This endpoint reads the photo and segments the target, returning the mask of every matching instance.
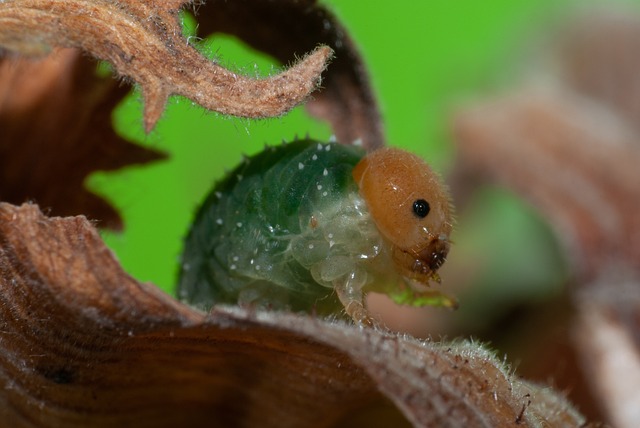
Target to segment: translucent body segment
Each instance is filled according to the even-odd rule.
[[[269,148],[255,156],[248,158],[215,187],[200,208],[185,243],[179,283],[179,295],[184,300],[207,309],[214,303],[236,303],[242,295],[247,302],[253,294],[257,305],[279,308],[285,307],[295,310],[311,310],[318,299],[330,299],[331,291],[329,283],[318,284],[309,270],[311,266],[327,258],[328,252],[344,232],[337,228],[334,242],[326,237],[326,227],[318,227],[318,223],[325,225],[337,216],[343,199],[348,193],[358,193],[350,173],[365,153],[359,148],[308,141],[299,141],[288,144]],[[265,293],[264,289],[270,287],[274,292]]]

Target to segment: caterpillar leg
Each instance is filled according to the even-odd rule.
[[[344,307],[346,312],[353,320],[357,324],[369,327],[375,327],[377,324],[376,320],[372,317],[364,306],[363,301],[363,294],[361,289],[357,289],[353,287],[348,283],[337,283],[334,287],[340,301]]]

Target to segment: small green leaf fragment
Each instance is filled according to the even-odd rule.
[[[397,304],[415,307],[433,306],[442,307],[446,307],[452,309],[457,309],[458,305],[458,301],[454,297],[448,296],[438,291],[433,290],[421,291],[416,291],[408,287],[396,290],[388,294],[391,299]]]

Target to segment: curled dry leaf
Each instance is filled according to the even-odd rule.
[[[614,260],[624,259],[633,264],[640,260],[640,218],[636,214],[640,208],[637,166],[640,162],[640,145],[634,132],[625,122],[579,95],[567,91],[556,92],[541,88],[532,88],[464,110],[456,117],[455,132],[460,148],[460,158],[466,169],[479,171],[483,175],[511,188],[528,199],[544,213],[567,244],[569,254],[579,275],[585,277],[593,277]]]
[[[225,113],[255,117],[263,117],[282,113],[304,99],[314,88],[331,52],[327,47],[318,48],[315,53],[283,73],[264,80],[247,78],[228,71],[204,58],[182,37],[177,12],[185,2],[47,1],[13,0],[0,3],[0,56],[0,106],[1,200],[17,203],[32,199],[56,215],[84,214],[99,221],[102,227],[119,229],[123,224],[114,209],[100,198],[84,190],[81,183],[92,171],[114,169],[131,164],[147,162],[162,157],[160,153],[141,149],[124,141],[115,134],[110,125],[110,111],[128,90],[108,79],[95,77],[92,63],[73,50],[56,50],[46,60],[40,57],[55,46],[75,46],[112,63],[117,72],[141,85],[145,99],[145,127],[150,130],[162,113],[166,99],[172,93],[185,95],[205,106]],[[350,142],[359,138],[369,147],[377,147],[383,143],[380,118],[361,59],[343,28],[324,8],[313,3],[283,1],[282,5],[260,2],[215,2],[213,11],[201,7],[202,28],[211,28],[211,23],[223,30],[243,37],[286,62],[325,42],[341,53],[326,81],[326,91],[311,102],[319,116],[330,120],[341,140]],[[35,56],[32,60],[9,54],[7,50]]]
[[[633,427],[640,425],[637,388],[640,377],[640,285],[640,218],[636,215],[640,207],[640,173],[640,133],[636,122],[639,114],[637,99],[640,34],[640,13],[599,11],[573,24],[560,41],[555,66],[560,72],[554,85],[543,89],[531,87],[463,110],[455,119],[454,130],[461,154],[461,170],[466,177],[474,173],[507,186],[527,199],[543,213],[567,245],[567,255],[573,262],[576,285],[570,291],[577,316],[572,320],[576,351],[583,363],[583,373],[598,403],[614,426]]]
[[[231,1],[209,0],[205,4],[196,6],[196,17],[198,21],[198,35],[205,36],[216,31],[235,35],[260,51],[268,53],[284,63],[294,57],[310,50],[319,43],[329,46],[336,53],[331,66],[324,75],[322,91],[316,93],[306,106],[311,113],[330,122],[339,141],[347,144],[360,139],[365,148],[374,149],[384,145],[384,136],[377,103],[369,84],[369,78],[364,63],[347,31],[329,11],[315,0],[280,0],[273,2],[261,0],[241,0]]]
[[[2,426],[21,427],[50,426],[179,426],[216,423],[227,426],[334,426],[340,423],[354,425],[359,413],[373,407],[386,406],[391,425],[404,418],[416,426],[581,426],[585,420],[559,395],[514,378],[491,354],[474,344],[434,344],[379,331],[323,321],[304,316],[219,309],[206,316],[178,303],[151,285],[138,283],[122,271],[93,228],[83,217],[46,219],[34,205],[14,206],[0,203],[0,339],[3,351],[0,355],[0,419]]]
[[[591,97],[611,108],[637,130],[640,130],[640,80],[637,76],[637,71],[640,67],[640,28],[640,13],[630,5],[626,7],[621,4],[608,4],[595,10],[589,9],[584,11],[580,17],[574,20],[557,40],[557,51],[555,57],[555,62],[564,82],[576,91]]]
[[[191,46],[182,35],[178,12],[184,1],[175,0],[146,2],[137,0],[117,1],[75,0],[5,0],[0,5],[0,47],[24,53],[45,52],[55,46],[80,48],[100,59],[108,61],[120,75],[128,77],[141,86],[145,104],[144,122],[146,130],[150,131],[163,113],[168,97],[173,94],[185,96],[208,109],[231,115],[256,118],[280,115],[301,102],[315,89],[332,51],[326,46],[320,47],[288,70],[265,79],[254,79],[234,73],[207,59]]]
[[[76,215],[81,213],[99,221],[102,227],[121,228],[121,220],[117,212],[105,201],[84,188],[84,179],[95,170],[112,170],[133,164],[145,163],[165,157],[161,153],[130,143],[118,136],[112,128],[111,113],[116,104],[128,93],[128,88],[119,85],[112,79],[96,76],[96,64],[74,49],[61,49],[44,58],[0,58],[0,201],[21,203],[27,200],[35,200],[55,215]]]
[[[635,214],[640,207],[640,192],[637,166],[640,161],[640,147],[637,143],[637,136],[625,122],[578,94],[563,92],[553,94],[531,89],[468,110],[458,116],[456,132],[466,172],[478,169],[481,174],[511,188],[537,206],[567,244],[567,255],[573,262],[574,272],[578,281],[574,290],[589,289],[581,298],[574,298],[578,318],[572,320],[577,355],[583,363],[583,375],[592,386],[595,400],[615,426],[637,426],[640,421],[636,409],[635,394],[629,394],[628,381],[640,377],[638,334],[640,330],[637,320],[640,309],[640,288],[625,286],[616,273],[619,269],[638,272],[640,256],[640,222]],[[626,303],[621,306],[600,297],[610,295]]]
[[[640,280],[640,258],[636,258],[603,270],[578,297],[579,316],[575,330],[576,340],[586,370],[594,374],[589,379],[594,390],[601,391],[601,405],[613,424],[620,427],[634,427],[640,423],[640,415],[637,404],[640,400],[636,387],[640,380]],[[637,10],[618,5],[616,7],[587,12],[571,26],[565,38],[560,41],[557,62],[565,80],[571,87],[601,103],[617,115],[635,131],[630,142],[640,151],[639,103],[640,85],[637,70],[640,63],[640,15]],[[632,184],[640,182],[640,175],[627,164],[626,169]],[[637,223],[626,232],[636,238],[640,233]],[[639,162],[636,155],[629,162]],[[637,192],[634,201],[638,202]]]
[[[574,331],[578,352],[585,367],[592,375],[587,378],[594,391],[601,391],[598,403],[614,427],[632,428],[637,426],[640,419],[640,392],[637,387],[640,383],[640,299],[640,275],[623,266],[617,269],[603,274],[578,294],[578,316]]]

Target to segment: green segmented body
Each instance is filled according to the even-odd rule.
[[[364,155],[364,151],[358,147],[335,144],[324,144],[307,140],[267,148],[262,152],[247,159],[215,186],[200,208],[185,243],[178,289],[180,299],[207,310],[215,303],[253,303],[262,306],[308,311],[322,303],[339,304],[332,296],[332,282],[336,277],[353,274],[353,259],[379,248],[377,232],[358,196],[358,189],[351,172]],[[322,261],[328,258],[332,259],[330,265]]]

